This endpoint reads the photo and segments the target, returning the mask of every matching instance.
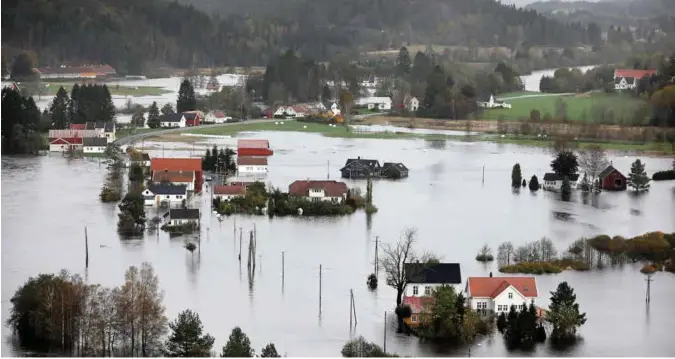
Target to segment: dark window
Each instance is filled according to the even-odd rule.
[[[615,186],[619,187],[623,185],[622,180],[621,178],[617,178],[614,180]]]

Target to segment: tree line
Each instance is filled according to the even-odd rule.
[[[40,134],[40,124],[42,120],[42,116],[32,97],[24,97],[18,90],[4,86],[2,90],[1,108],[2,106],[2,124],[1,128],[2,142],[2,152],[5,154],[29,154],[36,155],[43,147],[43,140]]]
[[[115,121],[115,107],[110,93],[108,87],[104,84],[82,85],[74,84],[71,90],[70,97],[62,85],[54,98],[48,112],[54,129],[68,129],[71,124],[83,124],[90,121],[95,122],[104,121],[102,122],[110,123]]]

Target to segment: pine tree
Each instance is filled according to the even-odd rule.
[[[181,113],[187,111],[191,111],[196,110],[196,100],[194,88],[188,79],[184,79],[180,86],[176,106],[177,113]]]
[[[514,349],[518,347],[520,343],[521,338],[521,334],[518,317],[518,312],[515,305],[512,305],[507,316],[507,322],[506,331],[504,335],[506,340],[507,346],[510,349]]]
[[[174,114],[176,113],[173,107],[170,103],[166,103],[162,108],[161,110],[161,114],[163,115],[167,115]]]
[[[159,120],[160,113],[156,102],[153,102],[148,110],[148,114],[147,123],[148,127],[152,128],[156,128],[160,127],[161,124]]]
[[[164,354],[167,357],[209,357],[215,338],[208,334],[203,334],[203,326],[198,314],[190,310],[186,310],[179,313],[178,318],[169,324],[171,330],[171,334],[166,342]]]
[[[578,186],[579,189],[584,192],[589,192],[591,189],[591,184],[589,181],[586,173],[584,173],[584,174],[581,181]]]
[[[563,201],[569,201],[571,196],[571,184],[569,178],[565,176],[562,183],[561,190],[561,197]]]
[[[212,169],[210,166],[212,159],[211,150],[207,148],[205,154],[205,155],[202,159],[202,170],[207,171],[213,171],[213,167]]]
[[[408,50],[405,46],[400,49],[397,57],[395,66],[396,68],[396,74],[398,77],[402,77],[406,76],[410,73],[411,69],[411,59]]]
[[[70,98],[68,102],[68,107],[67,114],[69,123],[81,123],[76,121],[79,115],[77,107],[78,101],[80,91],[80,87],[77,83],[72,86]]]
[[[627,183],[630,187],[634,188],[636,192],[649,190],[650,186],[649,182],[652,180],[647,176],[645,169],[645,165],[638,158],[631,166],[631,171],[628,177]]]
[[[68,95],[65,89],[61,86],[58,91],[50,107],[50,115],[52,124],[52,128],[57,129],[67,129],[69,126],[69,121],[67,113],[69,100]]]
[[[278,353],[274,344],[270,343],[262,349],[260,357],[281,357]]]
[[[554,340],[570,340],[574,339],[578,327],[586,323],[586,314],[579,311],[579,306],[576,302],[576,296],[573,289],[569,286],[567,282],[561,282],[558,286],[555,292],[551,292],[550,304],[547,318],[553,326],[553,330],[551,335]]]
[[[232,331],[226,344],[222,349],[221,357],[254,357],[254,351],[251,347],[250,339],[247,336],[239,327],[235,327]]]
[[[99,100],[101,116],[97,118],[92,118],[92,120],[97,120],[99,119],[105,122],[115,122],[115,113],[116,111],[111,95],[107,86],[103,84],[101,91],[101,98],[97,99]]]
[[[503,312],[501,312],[498,317],[497,320],[497,328],[500,333],[504,333],[507,327],[507,321],[506,314]]]
[[[521,169],[519,163],[517,163],[513,166],[511,175],[512,183],[512,187],[514,188],[518,188],[521,186],[522,178]]]
[[[529,183],[529,189],[532,191],[537,191],[540,187],[537,176],[535,175],[533,175]]]

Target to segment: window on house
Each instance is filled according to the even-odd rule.
[[[523,306],[522,304],[518,306],[518,308],[521,312],[524,308],[524,304]]]
[[[511,292],[508,293],[508,298],[511,299],[513,298],[513,293]]]
[[[430,286],[426,286],[425,288],[424,286],[424,295],[426,296],[430,296],[431,294],[431,288]]]
[[[614,180],[615,184],[615,186],[622,186],[622,180],[619,178],[618,178]]]
[[[413,322],[417,322],[417,315],[413,315],[415,314],[411,315],[411,321]]]
[[[418,294],[418,286],[413,286],[413,296],[419,295]]]

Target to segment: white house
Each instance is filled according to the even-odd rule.
[[[293,182],[289,187],[289,195],[304,198],[313,201],[330,201],[335,203],[342,202],[347,199],[348,189],[346,183],[342,182],[326,180],[317,181],[305,180],[299,180]]]
[[[109,141],[105,138],[97,137],[88,137],[83,139],[83,152],[92,154],[97,153],[104,153],[106,149]]]
[[[455,287],[456,292],[461,292],[461,272],[459,263],[439,263],[433,264],[411,263],[404,263],[404,273],[408,282],[404,288],[402,304],[410,306],[412,313],[410,320],[410,325],[417,325],[421,322],[420,314],[424,311],[424,306],[433,301],[432,293],[435,289],[444,285]]]
[[[503,312],[508,312],[511,306],[515,305],[517,309],[522,310],[524,305],[528,305],[536,300],[538,295],[535,277],[468,277],[465,290],[466,294],[467,304],[471,309],[483,311],[486,313],[494,312],[496,314]]]
[[[179,226],[191,224],[195,226],[199,226],[200,214],[199,209],[171,209],[164,216],[168,226]]]
[[[144,204],[147,206],[160,206],[164,205],[168,206],[181,205],[183,200],[187,200],[187,186],[183,185],[174,185],[163,183],[161,184],[150,184],[142,193],[144,200]]]
[[[186,127],[186,117],[181,114],[169,114],[167,115],[161,115],[159,118],[161,127],[179,127],[181,128]]]
[[[419,108],[419,100],[415,97],[407,97],[405,101],[405,108],[409,111],[416,112]]]
[[[238,176],[257,175],[263,175],[267,174],[268,170],[268,164],[267,157],[240,156],[237,156],[237,168]]]
[[[194,191],[196,179],[195,171],[170,171],[166,170],[164,171],[153,171],[152,178],[152,182],[157,183],[163,183],[175,185],[183,185],[187,187],[187,191]]]
[[[376,109],[374,110],[386,111],[391,110],[392,106],[392,102],[391,98],[387,97],[368,97],[366,98],[360,98],[355,101],[355,105],[360,106],[364,106],[371,110]]]
[[[505,103],[506,102],[496,100],[493,95],[488,96],[490,97],[483,98],[483,101],[478,101],[477,103],[479,107],[491,109],[489,108],[506,108],[510,109],[511,108],[511,104]]]
[[[646,70],[624,69],[616,69],[614,75],[614,80],[615,90],[619,91],[622,90],[627,90],[636,88],[639,80],[646,76],[648,77],[653,75],[657,71],[653,70]]]
[[[243,184],[236,184],[232,185],[217,185],[213,187],[213,198],[216,199],[216,198],[224,201],[228,201],[235,197],[240,197],[245,196],[246,190],[246,186]]]
[[[85,129],[88,131],[93,131],[96,133],[95,137],[99,137],[106,138],[108,143],[114,142],[116,138],[115,135],[116,131],[116,127],[114,122],[96,121],[98,122],[87,122],[85,125]]]
[[[543,189],[553,191],[560,191],[564,178],[554,173],[546,173],[543,178],[543,182],[541,185]],[[577,183],[579,179],[579,174],[572,174],[569,178],[571,188],[574,189],[577,187]]]
[[[231,120],[232,118],[228,116],[227,116],[221,111],[212,111],[207,114],[205,118],[205,122],[212,123],[220,124],[225,123]]]
[[[324,101],[322,105],[322,109],[325,111],[331,111],[333,116],[341,115],[341,111],[338,104],[336,102],[330,101]]]
[[[272,115],[276,118],[281,117],[285,118],[292,117],[296,117],[296,113],[293,107],[291,106],[279,106]]]

